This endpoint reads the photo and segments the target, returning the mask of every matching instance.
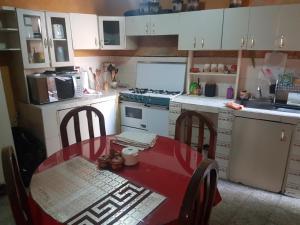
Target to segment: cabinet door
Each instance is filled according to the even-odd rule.
[[[248,26],[249,20],[250,8],[246,7],[242,7],[244,8],[237,8],[225,9],[224,12],[223,32],[222,41],[222,49],[227,50],[236,50],[243,49],[247,48]]]
[[[180,13],[179,18],[179,28],[180,26],[178,41],[178,49],[181,50],[196,50],[196,30],[198,26],[195,25],[196,21],[200,21],[201,16],[199,11],[197,12],[190,12]]]
[[[99,17],[99,23],[100,43],[100,48],[103,49],[124,49],[126,48],[126,44],[125,39],[126,39],[125,32],[125,17]]]
[[[150,27],[150,16],[128,16],[130,17],[125,17],[126,35],[127,36],[141,36],[150,35],[151,30]]]
[[[280,7],[279,31],[276,44],[277,49],[287,50],[298,51],[300,50],[300,31],[299,27],[300,21],[300,6],[299,4],[295,5],[291,4],[293,5],[284,5]]]
[[[33,68],[37,68],[50,67],[48,48],[48,43],[46,31],[45,15],[44,12],[38,11],[34,11],[19,9],[17,9],[17,13],[19,29],[20,39],[24,68],[28,69]]]
[[[110,100],[104,102],[93,104],[91,106],[96,108],[97,109],[103,114],[105,122],[106,134],[109,135],[116,134],[117,132],[117,108],[115,100]],[[95,137],[100,136],[100,132],[98,116],[97,118],[96,115],[93,115],[93,121],[94,131]]]
[[[285,174],[290,143],[294,125],[286,124],[275,122],[237,117],[234,122],[233,139],[233,148],[231,153],[230,170],[230,177],[233,181],[275,192],[279,192],[281,191]]]
[[[192,26],[195,22],[196,24],[195,29],[197,30],[196,37],[196,49],[201,50],[216,50],[221,49],[222,28],[223,22],[223,9],[219,9],[215,10],[208,10],[200,11],[200,20],[198,21],[194,21],[188,26]]]
[[[178,27],[179,18],[179,14],[164,14],[160,15],[153,15],[150,17],[151,23],[151,28],[150,26],[151,31],[151,35],[178,35],[179,31],[179,25]]]
[[[89,139],[89,134],[87,118],[86,114],[84,111],[79,113],[79,121],[80,125],[81,139],[82,141],[85,140]],[[68,135],[69,145],[76,143],[75,131],[74,126],[74,120],[72,119],[71,118],[69,122],[67,125],[67,131]],[[59,124],[60,125],[64,117],[69,111],[73,109],[74,108],[69,108],[71,109],[66,109],[57,111],[57,113]]]
[[[99,49],[99,41],[98,24],[97,17],[96,15],[88,14],[83,14],[71,13],[70,16],[71,30],[72,34],[73,48],[76,49]]]
[[[64,13],[58,13],[46,12],[46,17],[48,34],[49,42],[49,47],[51,62],[52,67],[67,66],[72,66],[74,57],[72,45],[71,34],[71,30],[70,26],[69,15]]]
[[[279,17],[279,12],[280,6],[264,6],[262,7],[254,7],[250,9],[249,33],[248,36],[248,43],[247,47],[251,50],[271,50],[275,49],[275,44],[277,33],[279,22],[278,23]]]

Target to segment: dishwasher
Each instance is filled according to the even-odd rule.
[[[242,117],[236,117],[234,122],[232,150],[230,160],[230,172],[229,177],[232,181],[255,187],[274,192],[281,192],[283,184],[286,168],[289,153],[289,149],[293,133],[294,125],[280,122],[254,119]]]

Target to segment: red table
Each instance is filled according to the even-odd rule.
[[[193,172],[202,160],[202,155],[192,149],[188,146],[172,139],[164,137],[158,137],[157,141],[154,147],[140,152],[139,157],[139,164],[132,167],[125,167],[120,171],[115,173],[137,184],[163,195],[168,198],[163,203],[144,219],[144,224],[163,224],[173,220],[178,217],[183,197],[188,184]],[[48,158],[38,167],[36,173],[46,170],[65,161],[77,156],[81,156],[91,161],[96,163],[98,157],[109,152],[111,141],[114,136],[107,136],[88,140],[77,144],[72,145],[59,151]],[[60,224],[42,210],[31,197],[29,200],[33,218],[35,225],[49,225]],[[215,204],[219,203],[221,199],[219,192],[217,192]],[[113,148],[123,148],[114,144]]]

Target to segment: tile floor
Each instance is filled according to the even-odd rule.
[[[220,204],[213,209],[210,225],[300,225],[300,199],[297,199],[256,189],[226,181],[220,180],[219,183],[219,187],[223,200]],[[7,197],[2,196],[0,199],[0,225],[15,225],[11,214]]]

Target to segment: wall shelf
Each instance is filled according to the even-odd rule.
[[[0,28],[0,31],[5,32],[17,32],[18,30],[18,28]]]
[[[224,76],[231,77],[235,77],[238,75],[236,74],[221,73],[207,72],[198,72],[196,73],[190,72],[189,75],[205,76]]]

